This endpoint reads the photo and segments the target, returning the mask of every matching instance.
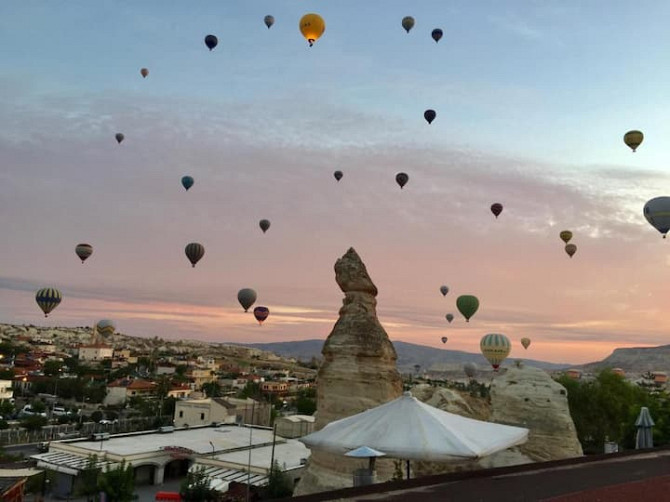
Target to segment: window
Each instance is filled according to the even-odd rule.
[[[181,411],[179,411],[179,418],[183,418],[183,410]]]
[[[205,420],[205,415],[206,414],[202,413],[200,415],[200,420],[203,421]]]

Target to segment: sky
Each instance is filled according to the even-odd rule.
[[[670,244],[642,217],[645,201],[668,193],[670,156],[668,33],[669,2],[521,0],[509,1],[269,1],[59,1],[7,0],[0,3],[0,303],[0,322],[52,326],[89,326],[102,318],[112,318],[121,333],[139,336],[245,343],[327,338],[344,298],[335,281],[333,265],[351,246],[358,251],[378,289],[378,316],[391,339],[477,353],[481,336],[504,332],[514,344],[511,356],[574,363],[601,360],[618,347],[665,345],[670,342],[667,309]],[[262,327],[238,305],[237,290],[251,286],[271,314]],[[298,29],[299,18],[317,11],[326,21],[325,34],[310,48]],[[46,320],[33,297],[40,287],[56,287],[64,294],[62,302]],[[460,294],[478,295],[482,306],[468,324],[455,308]],[[188,242],[201,242],[207,251],[194,269],[183,252]],[[646,138],[635,154],[622,142],[624,132],[641,129]],[[572,229],[578,253],[570,260],[558,235],[561,230]],[[82,265],[73,251],[79,242],[91,243],[95,253]],[[218,36],[219,45],[210,53],[202,42],[207,33]],[[409,34],[400,25],[406,14],[417,20]],[[402,191],[394,178],[401,170],[410,176]],[[505,205],[497,220],[488,209],[495,201]],[[187,193],[179,182],[184,174],[196,181]],[[431,126],[422,117],[429,107],[438,113]],[[439,26],[445,36],[436,44],[429,33]],[[257,224],[266,217],[272,225],[264,235]],[[276,18],[269,31],[262,21],[267,13]],[[533,341],[525,352],[518,341],[524,336]],[[336,169],[345,173],[339,184],[332,175]],[[118,131],[126,136],[120,146],[113,137]],[[444,298],[438,290],[443,284],[451,289]]]

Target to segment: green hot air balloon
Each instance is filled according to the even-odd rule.
[[[477,311],[479,307],[479,302],[478,298],[472,295],[462,295],[457,298],[456,304],[459,311],[465,318],[468,323],[469,320]]]
[[[405,16],[402,20],[401,23],[406,32],[409,33],[410,31],[413,27],[415,23],[415,21],[413,17],[409,16]]]
[[[60,291],[54,288],[43,288],[38,290],[36,294],[36,301],[38,305],[44,313],[46,318],[48,314],[60,304],[62,300],[62,295]]]
[[[244,309],[246,313],[250,307],[254,304],[257,298],[257,294],[253,289],[249,288],[245,288],[238,291],[238,300],[241,305]]]

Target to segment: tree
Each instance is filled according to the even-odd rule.
[[[60,374],[63,366],[63,362],[56,360],[47,360],[43,366],[43,371],[46,376],[54,376]]]
[[[99,410],[95,410],[91,415],[91,420],[97,423],[99,423],[103,418],[103,413]]]
[[[268,477],[268,484],[265,488],[264,493],[264,498],[275,499],[293,496],[293,485],[292,481],[281,469],[277,460],[275,460]]]
[[[46,412],[46,406],[44,402],[38,399],[36,399],[31,402],[31,406],[32,410],[36,413],[42,413]]]
[[[10,418],[13,414],[15,410],[15,405],[8,400],[3,400],[0,404],[0,416],[4,417],[5,418]]]
[[[134,489],[134,475],[133,466],[125,461],[111,469],[108,465],[105,471],[100,473],[98,477],[98,490],[107,494],[107,502],[130,502],[135,500]]]
[[[98,492],[98,476],[100,472],[100,468],[97,465],[98,459],[96,455],[90,455],[87,460],[86,466],[82,470],[79,475],[80,480],[77,495],[86,497],[87,501],[91,501]]]
[[[47,425],[48,421],[46,417],[39,415],[34,415],[21,419],[20,423],[22,427],[29,431],[36,431],[40,430],[43,426]]]
[[[208,382],[203,384],[202,389],[204,391],[208,398],[218,397],[222,397],[222,390],[221,386],[217,380],[213,382]]]
[[[260,400],[262,396],[260,384],[255,382],[249,381],[242,390],[238,393],[237,397],[242,399],[251,398],[258,400]]]
[[[193,471],[188,472],[186,479],[182,483],[180,489],[180,496],[184,502],[204,502],[217,501],[220,497],[217,491],[210,488],[210,479],[206,476],[204,467],[201,467]]]
[[[299,390],[295,404],[298,414],[311,415],[315,412],[317,408],[316,395],[316,389],[311,388],[307,389]]]

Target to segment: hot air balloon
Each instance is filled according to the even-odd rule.
[[[442,296],[446,296],[449,291],[449,290],[448,286],[444,285],[443,284],[440,288],[440,292],[444,295]]]
[[[478,298],[472,295],[462,295],[457,298],[456,304],[460,313],[465,317],[467,322],[469,322],[469,319],[475,314],[479,307],[479,302]]]
[[[446,319],[450,324],[452,322],[454,318],[453,314],[449,313],[445,315]]]
[[[189,176],[184,176],[181,178],[181,182],[183,186],[187,191],[193,186],[194,182],[194,181],[193,177]]]
[[[565,252],[569,255],[570,259],[576,253],[577,247],[575,244],[567,244],[565,247]]]
[[[116,327],[113,321],[108,319],[104,319],[99,321],[98,321],[96,325],[96,329],[99,334],[104,337],[108,337],[114,334]]]
[[[670,197],[665,196],[661,196],[649,200],[644,206],[643,213],[648,222],[662,234],[663,238],[666,238],[666,234],[670,229]]]
[[[205,250],[203,245],[199,243],[194,242],[188,244],[185,248],[185,253],[187,257],[191,263],[194,268],[196,264],[204,255]]]
[[[124,135],[122,133],[118,133],[115,135],[115,139],[116,139],[118,144],[120,144],[124,139]]]
[[[204,40],[205,44],[209,49],[211,52],[218,44],[218,40],[216,36],[210,34],[206,36]]]
[[[435,111],[431,109],[427,109],[424,113],[424,117],[428,124],[431,124],[432,122],[436,117],[436,113]]]
[[[269,309],[263,306],[259,306],[255,308],[253,312],[254,316],[259,323],[259,325],[263,325],[261,324],[266,320],[269,315]]]
[[[339,182],[342,178],[343,176],[343,172],[338,170],[334,172],[334,176],[337,181]]]
[[[48,314],[60,304],[62,300],[62,295],[60,291],[54,288],[43,288],[38,290],[36,294],[36,301],[38,305],[44,313],[46,318]]]
[[[273,25],[275,20],[273,16],[271,15],[266,15],[264,18],[264,22],[268,29],[270,29],[272,25]]]
[[[415,21],[413,17],[409,16],[405,16],[402,20],[402,26],[408,34],[413,27],[415,23]]]
[[[260,227],[264,234],[270,227],[270,221],[266,219],[262,219],[261,221],[260,219],[259,225]]]
[[[624,139],[625,144],[631,148],[634,153],[637,147],[643,142],[644,136],[642,132],[637,130],[633,130],[626,132],[623,139]]]
[[[465,373],[467,377],[472,378],[475,376],[477,368],[475,364],[470,362],[464,364],[463,368]]]
[[[520,341],[525,350],[526,349],[527,349],[531,343],[531,341],[529,338],[525,337],[523,339],[522,337]]]
[[[252,289],[248,288],[245,288],[238,291],[238,300],[241,305],[244,309],[245,312],[247,312],[249,307],[251,307],[255,302],[257,298],[256,292]]]
[[[497,371],[500,365],[510,353],[511,347],[509,339],[504,334],[487,334],[480,340],[480,348],[483,355],[491,364],[495,371]]]
[[[86,259],[92,255],[93,251],[93,247],[89,244],[81,243],[76,246],[75,251],[77,255],[81,260],[82,265]]]
[[[448,337],[444,336],[441,339],[442,343],[444,344],[448,341]]]
[[[402,172],[397,174],[395,179],[396,179],[397,184],[399,185],[401,189],[405,186],[409,179],[409,176],[405,173]]]
[[[140,71],[141,74],[143,78],[146,78],[148,76],[149,72],[150,71],[146,68],[142,68]]]
[[[443,35],[443,31],[441,29],[437,28],[433,30],[431,34],[432,37],[436,43],[441,39]]]
[[[302,17],[299,23],[299,28],[302,34],[308,42],[310,47],[313,46],[314,42],[319,39],[325,30],[325,22],[322,17],[314,13],[309,13]]]
[[[562,241],[566,244],[572,239],[573,235],[571,231],[567,230],[562,230],[559,235]]]
[[[496,220],[501,213],[503,209],[503,205],[499,203],[495,203],[491,205],[490,209],[496,218]]]

